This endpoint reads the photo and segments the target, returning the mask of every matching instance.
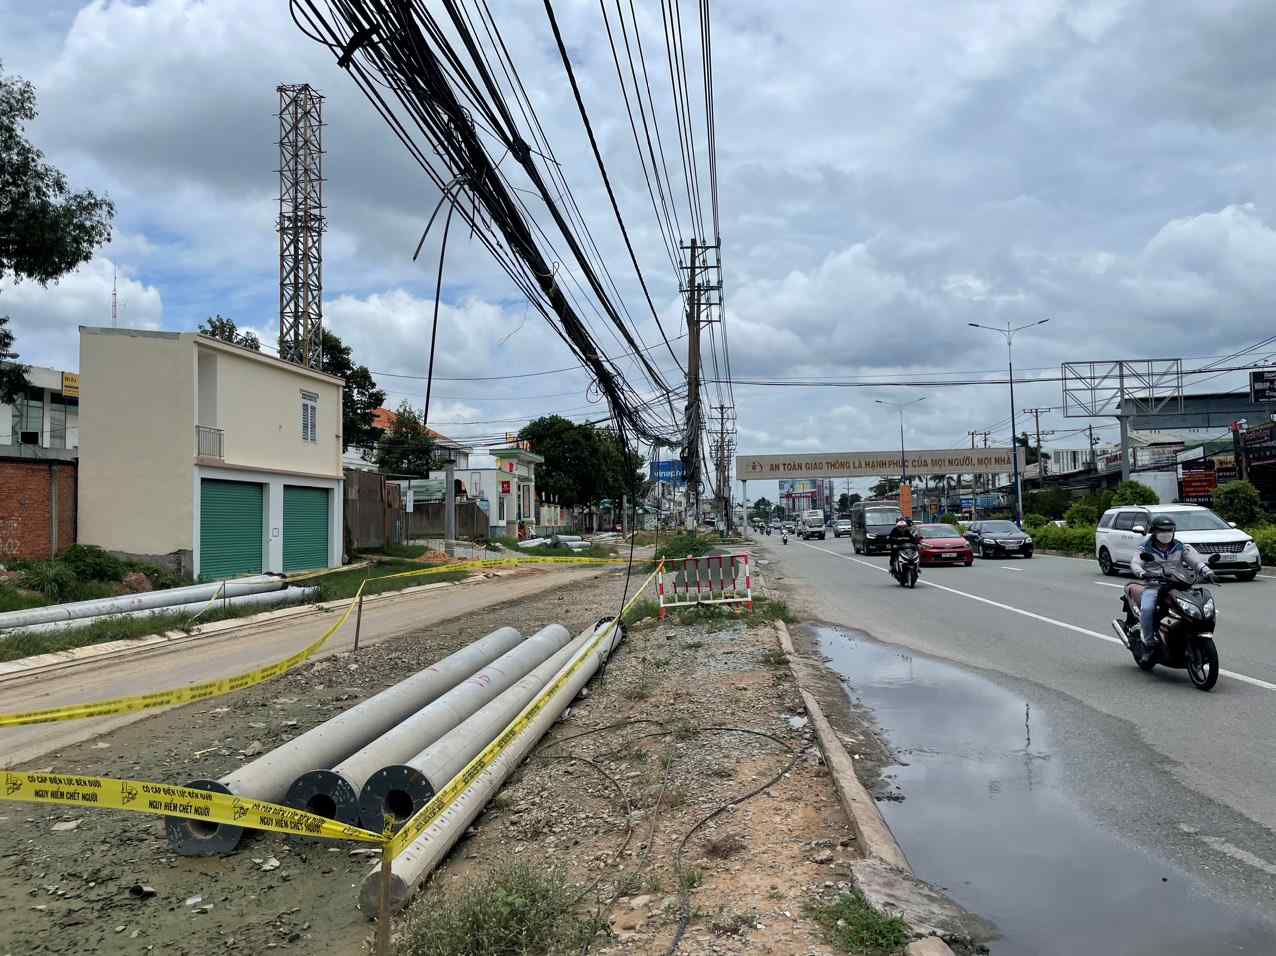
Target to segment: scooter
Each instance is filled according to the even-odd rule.
[[[786,531],[782,533],[782,544],[787,545],[789,537],[788,532]]]
[[[920,555],[916,545],[908,544],[901,548],[896,559],[892,574],[902,587],[915,588],[920,572]]]
[[[1145,653],[1139,613],[1139,602],[1134,589],[1136,582],[1128,584],[1122,595],[1124,618],[1112,620],[1113,629],[1130,652],[1140,670],[1150,672],[1158,664],[1171,668],[1186,669],[1192,683],[1198,690],[1209,691],[1216,685],[1219,674],[1219,661],[1214,636],[1216,613],[1213,593],[1199,584],[1212,574],[1171,571],[1165,577],[1150,579],[1147,586],[1157,588],[1157,604],[1155,614],[1157,633],[1153,635],[1151,653]],[[1212,566],[1218,563],[1220,556],[1212,553],[1207,562]],[[1152,561],[1153,555],[1144,553],[1142,559]]]

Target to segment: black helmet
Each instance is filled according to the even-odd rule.
[[[1150,524],[1150,532],[1154,534],[1166,532],[1174,533],[1176,530],[1176,525],[1173,519],[1167,515],[1161,514],[1153,518]]]
[[[914,523],[912,517],[904,517],[905,525],[911,527]]]

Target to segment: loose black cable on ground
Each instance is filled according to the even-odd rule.
[[[742,732],[770,738],[792,752],[792,759],[774,776],[760,786],[730,802],[724,803],[699,820],[684,836],[675,852],[674,863],[675,874],[678,880],[680,909],[678,926],[674,938],[663,956],[672,956],[677,950],[689,925],[690,915],[689,899],[690,890],[682,870],[682,855],[689,840],[706,824],[730,808],[746,801],[776,784],[795,767],[804,752],[800,749],[794,749],[780,739],[767,734],[748,730]],[[733,728],[710,728],[714,730],[733,730]]]

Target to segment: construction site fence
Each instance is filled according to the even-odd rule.
[[[689,607],[704,604],[741,604],[752,610],[750,555],[746,553],[737,553],[664,560],[658,569],[657,584],[661,621],[665,618],[668,608]]]

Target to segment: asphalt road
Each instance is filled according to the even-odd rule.
[[[1070,796],[1117,835],[1187,870],[1222,898],[1252,905],[1268,917],[1276,916],[1276,607],[1276,578],[1266,576],[1249,583],[1225,582],[1215,590],[1219,609],[1217,639],[1223,673],[1213,693],[1195,691],[1183,671],[1139,672],[1111,630],[1110,619],[1119,615],[1121,578],[1104,578],[1093,561],[1040,555],[1030,559],[977,559],[972,567],[926,568],[916,591],[901,589],[886,572],[888,558],[855,556],[849,538],[804,542],[764,536],[757,541],[765,577],[797,596],[799,606],[831,623],[977,670],[1039,706],[1054,727]]]

